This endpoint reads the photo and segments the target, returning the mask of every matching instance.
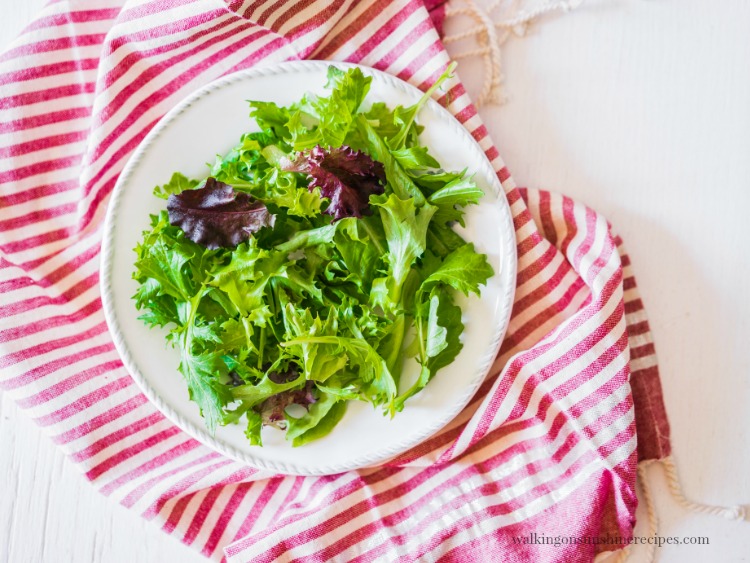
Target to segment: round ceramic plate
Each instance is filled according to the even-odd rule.
[[[121,359],[148,398],[174,423],[204,444],[232,458],[259,467],[289,474],[314,475],[336,473],[379,464],[422,442],[450,422],[469,401],[484,378],[496,354],[508,324],[515,286],[516,266],[515,238],[509,207],[500,184],[485,155],[470,134],[441,106],[431,99],[416,118],[424,127],[421,139],[446,170],[468,169],[486,194],[479,205],[468,208],[463,236],[488,256],[495,273],[480,295],[458,300],[464,312],[463,350],[452,365],[442,369],[423,391],[409,400],[403,411],[390,420],[368,404],[350,401],[345,417],[327,437],[295,449],[284,438],[284,432],[271,428],[263,429],[263,447],[249,446],[241,425],[220,426],[212,437],[207,431],[196,404],[189,400],[186,386],[178,370],[179,352],[166,346],[163,331],[148,329],[140,320],[132,298],[137,286],[132,277],[135,247],[143,231],[149,228],[149,215],[164,209],[164,201],[152,196],[153,186],[166,183],[175,170],[196,178],[208,175],[206,163],[233,148],[243,133],[258,128],[248,115],[247,99],[273,101],[284,106],[298,100],[305,92],[324,93],[328,63],[308,61],[285,63],[233,74],[200,89],[169,112],[140,144],[120,176],[108,207],[102,253],[101,278],[104,311]],[[374,77],[364,107],[377,101],[408,106],[419,100],[421,91],[385,73],[362,67],[364,73]],[[402,389],[416,376],[418,365],[413,361],[405,367]],[[336,63],[341,68],[352,66]]]

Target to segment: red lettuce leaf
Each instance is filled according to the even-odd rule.
[[[292,162],[285,163],[284,169],[308,174],[311,179],[308,188],[311,192],[316,187],[320,188],[321,197],[329,198],[330,202],[324,213],[334,216],[334,221],[347,217],[360,217],[371,214],[369,203],[370,194],[383,194],[386,179],[383,165],[364,153],[345,146],[339,148],[325,149],[319,145],[302,153]]]
[[[181,228],[189,239],[210,249],[221,248],[231,248],[248,239],[250,235],[264,227],[272,226],[274,218],[263,203],[242,192],[236,192],[232,187],[213,178],[208,178],[203,188],[186,190],[178,194],[171,194],[168,199],[167,207],[170,224]]]
[[[291,405],[296,404],[302,406],[307,409],[311,404],[316,402],[316,398],[313,392],[315,387],[312,381],[306,381],[305,386],[301,389],[285,391],[272,396],[267,399],[258,407],[261,417],[263,426],[273,426],[283,430],[287,425],[284,413],[285,409]]]

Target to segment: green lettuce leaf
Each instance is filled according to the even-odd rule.
[[[304,445],[328,435],[341,420],[345,414],[346,410],[346,403],[343,401],[336,401],[324,412],[315,408],[315,403],[310,410],[315,409],[315,413],[319,417],[309,429],[299,434],[293,432],[294,428],[291,423],[287,432],[287,440],[290,436],[289,433],[293,431],[292,438],[292,443],[293,447],[298,447]]]
[[[494,273],[492,268],[488,263],[486,255],[477,253],[474,249],[473,243],[467,243],[449,254],[442,263],[422,284],[421,291],[426,290],[438,283],[444,283],[467,295],[471,292],[480,294],[480,285],[485,285],[487,281]]]
[[[388,246],[388,259],[391,275],[395,283],[396,288],[400,288],[415,261],[425,251],[427,231],[432,216],[437,209],[430,205],[425,205],[417,211],[414,199],[404,200],[393,194],[387,197],[372,198],[371,203],[379,208],[381,217]]]
[[[398,150],[404,148],[407,137],[411,132],[414,121],[418,112],[437,89],[447,80],[452,77],[452,73],[455,69],[456,63],[452,62],[430,88],[425,92],[417,103],[405,108],[399,105],[394,112],[394,121],[401,126],[399,133],[387,142],[389,146],[392,150]]]
[[[399,396],[394,402],[394,409],[398,411],[402,410],[407,399],[414,395],[424,388],[440,369],[452,363],[463,347],[460,341],[460,336],[464,329],[461,317],[461,309],[455,304],[451,295],[446,288],[436,287],[428,294],[423,294],[423,300],[420,307],[420,313],[417,318],[417,343],[419,347],[419,359],[421,366],[419,377],[412,386]]]
[[[232,399],[231,393],[226,385],[221,383],[220,378],[226,375],[226,365],[219,354],[206,352],[198,355],[194,355],[183,349],[182,359],[179,368],[187,383],[190,399],[197,403],[205,420],[209,432],[213,433],[216,427],[223,420],[223,409]]]
[[[190,179],[178,172],[175,172],[168,183],[154,188],[153,193],[156,197],[167,200],[170,195],[176,195],[181,193],[182,191],[195,188],[201,181]]]

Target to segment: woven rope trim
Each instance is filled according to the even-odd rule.
[[[513,36],[520,37],[526,35],[529,26],[543,16],[556,12],[568,12],[578,7],[584,0],[546,0],[529,9],[522,9],[520,0],[502,1],[496,0],[480,6],[476,0],[465,0],[459,5],[449,4],[446,10],[446,17],[467,17],[473,19],[476,25],[456,34],[444,36],[443,41],[446,45],[473,38],[479,47],[451,55],[457,60],[481,56],[485,68],[483,86],[476,99],[476,107],[491,104],[500,104],[506,101],[502,88],[503,83],[501,47]],[[504,8],[503,15],[513,14],[498,21],[493,21],[492,13],[499,7]]]

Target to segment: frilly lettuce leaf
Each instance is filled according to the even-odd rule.
[[[319,145],[307,151],[300,153],[295,160],[284,165],[286,170],[304,173],[310,177],[309,190],[318,188],[322,197],[328,198],[329,202],[324,213],[333,216],[335,221],[348,217],[360,217],[371,213],[369,205],[369,196],[384,193],[385,176],[382,164],[373,160],[367,154],[354,150],[346,146],[327,150]]]

